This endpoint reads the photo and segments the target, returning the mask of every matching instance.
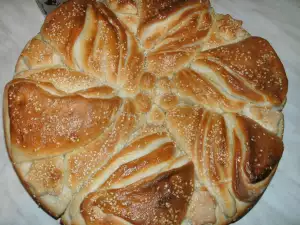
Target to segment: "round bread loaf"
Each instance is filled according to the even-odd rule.
[[[283,115],[281,111],[286,100],[288,82],[282,63],[269,43],[262,38],[253,37],[241,27],[242,23],[228,15],[215,14],[208,0],[108,0],[104,2],[89,0],[70,0],[47,16],[39,34],[26,44],[17,62],[14,78],[5,88],[4,101],[4,116],[6,140],[9,155],[17,173],[24,186],[42,208],[65,225],[127,225],[131,224],[148,225],[182,225],[229,224],[241,218],[259,199],[271,181],[283,152]]]

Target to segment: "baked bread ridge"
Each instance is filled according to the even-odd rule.
[[[41,207],[53,217],[60,218],[63,225],[136,224],[198,224],[229,224],[239,219],[251,209],[262,195],[274,175],[283,152],[282,140],[284,123],[282,110],[286,101],[288,82],[282,63],[269,42],[259,37],[253,37],[242,28],[242,22],[225,15],[216,14],[211,7],[209,0],[141,0],[109,0],[102,2],[91,0],[70,0],[47,16],[39,34],[27,43],[17,62],[14,79],[6,85],[4,93],[4,129],[9,156],[20,179],[26,189]]]

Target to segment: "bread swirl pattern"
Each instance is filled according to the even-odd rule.
[[[218,225],[229,224],[241,218],[259,199],[271,181],[283,153],[283,115],[281,111],[286,101],[288,82],[282,63],[271,45],[262,38],[252,36],[242,28],[242,22],[234,19],[230,16],[215,13],[208,0],[107,0],[103,2],[91,0],[70,0],[47,16],[39,34],[29,41],[18,59],[13,80],[6,85],[4,96],[4,112],[5,132],[8,151],[17,173],[24,186],[42,208],[65,225],[166,224],[198,225],[213,224]]]

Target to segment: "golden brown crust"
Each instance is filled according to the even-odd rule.
[[[215,209],[216,207],[215,202],[213,198],[209,193],[207,190],[200,190],[200,187],[198,191],[198,189],[194,189],[194,192],[192,198],[190,202],[188,211],[186,216],[186,220],[190,223],[194,225],[211,224],[215,224],[216,220]]]
[[[135,103],[138,110],[144,113],[148,112],[149,110],[150,112],[151,106],[151,100],[148,95],[143,93],[139,93],[135,98]]]
[[[71,150],[92,140],[104,130],[116,113],[122,101],[120,98],[116,97],[109,99],[86,99],[81,96],[77,95],[56,96],[41,87],[37,84],[23,80],[15,80],[8,86],[8,100],[10,120],[10,132],[12,147],[24,154],[24,159],[18,157],[18,155],[13,153],[14,160],[18,161],[26,159],[26,155],[30,158],[37,158],[65,153]]]
[[[278,163],[282,155],[283,151],[283,143],[281,139],[277,136],[273,134],[266,130],[262,127],[246,117],[241,116],[237,114],[237,122],[243,134],[245,143],[247,147],[244,167],[244,171],[247,176],[250,183],[254,184],[264,180],[269,176],[273,169]]]
[[[128,14],[137,14],[137,5],[135,1],[136,0],[107,0],[107,3],[114,12]]]
[[[183,50],[164,52],[158,52],[151,54],[147,57],[146,67],[147,71],[148,71],[157,75],[158,77],[163,76],[171,76],[173,72],[177,71],[190,61],[195,54],[195,51],[189,49],[185,50],[187,51]]]
[[[179,102],[178,97],[176,95],[172,94],[165,94],[160,97],[159,104],[163,109],[167,110],[172,108],[176,106]]]
[[[198,11],[199,12],[209,8],[209,1],[186,0],[182,1],[178,0],[174,0],[164,1],[158,0],[152,1],[147,0],[139,2],[139,10],[140,22],[138,30],[138,35],[144,47],[148,49],[152,48],[156,44],[158,39],[166,36],[168,32],[179,24],[187,17],[191,14]],[[152,28],[155,26],[155,29]]]
[[[232,95],[237,96],[240,98],[244,98],[246,100],[250,102],[254,102],[258,104],[262,104],[266,101],[263,95],[253,90],[248,86],[240,79],[239,78],[234,76],[225,69],[220,66],[212,61],[210,61],[207,59],[199,59],[195,61],[194,61],[191,66],[194,70],[200,73],[211,80],[216,84],[218,84],[223,87],[226,91]]]
[[[63,158],[61,157],[57,157],[53,158],[44,160],[40,160],[32,163],[29,169],[24,178],[29,185],[33,188],[34,188],[36,195],[43,195],[44,192],[50,193],[53,195],[57,195],[61,193],[62,189],[64,175],[63,166]]]
[[[23,78],[40,82],[48,82],[54,85],[58,89],[68,93],[72,93],[84,89],[88,89],[97,86],[101,84],[97,78],[89,76],[81,72],[69,70],[69,69],[57,67],[53,67],[55,68],[50,68],[38,70],[29,70],[22,72],[18,73],[14,78]]]
[[[95,0],[72,0],[64,4],[60,7],[53,11],[53,13],[47,15],[45,21],[41,30],[41,34],[44,40],[49,43],[57,50],[62,54],[64,62],[69,66],[74,68],[75,66],[72,58],[72,54],[73,46],[76,40],[83,28],[86,9],[88,4],[92,4]]]
[[[181,96],[194,102],[202,106],[203,107],[219,111],[237,112],[243,109],[245,105],[245,103],[239,99],[232,97],[225,92],[208,79],[200,74],[196,73],[194,70],[188,69],[183,69],[176,74],[174,80],[178,91]]]
[[[245,39],[251,35],[248,32],[242,28],[242,21],[234,19],[229,15],[216,14],[213,10],[212,12],[213,16],[213,23],[209,34],[206,40],[203,44],[202,49],[202,51],[210,49],[213,49],[217,47],[238,42]]]
[[[56,204],[54,204],[46,200],[45,202],[45,197],[38,195],[36,195],[36,192],[29,186],[31,185],[27,183],[24,177],[24,173],[17,164],[14,164],[14,169],[20,180],[23,186],[26,190],[31,196],[32,198],[37,204],[40,207],[51,216],[54,218],[58,219],[62,214],[71,198],[71,196],[65,196],[66,200],[68,201],[65,201],[65,199],[57,199]]]
[[[270,181],[272,175],[275,171],[282,154],[283,150],[282,140],[278,137],[248,118],[235,114],[229,114],[224,117],[218,114],[207,111],[197,108],[192,109],[189,107],[176,107],[170,111],[167,117],[168,125],[169,129],[182,149],[186,149],[195,165],[197,175],[214,197],[222,211],[228,218],[232,218],[236,215],[240,215],[244,210],[240,209],[238,200],[249,203],[248,207],[254,204],[264,191]]]
[[[155,75],[148,72],[147,72],[143,74],[140,81],[140,87],[141,89],[146,91],[147,90],[149,91],[153,89],[151,88],[154,88],[156,81],[156,77]]]
[[[245,82],[251,85],[251,87],[266,95],[267,100],[278,107],[283,104],[286,98],[288,81],[282,64],[274,50],[266,40],[258,37],[250,37],[238,43],[220,47],[215,49],[209,50],[200,54],[200,57],[210,58],[210,60],[216,62],[223,67],[227,68],[242,79]]]
[[[155,225],[166,224],[180,224],[184,217],[187,210],[189,199],[191,197],[193,189],[193,175],[194,171],[192,162],[178,169],[176,169],[160,174],[155,177],[140,181],[136,184],[128,186],[124,189],[116,189],[105,191],[96,192],[92,193],[86,197],[81,206],[82,214],[86,221],[93,220],[91,219],[98,220],[94,216],[92,210],[94,208],[100,208],[104,213],[116,215],[134,224],[151,224]]]
[[[47,67],[57,65],[61,65],[60,57],[56,54],[54,50],[42,40],[40,35],[38,35],[35,37],[27,43],[18,60],[16,65],[15,72],[16,73],[30,69],[34,69],[43,67]]]
[[[196,4],[194,7],[190,8],[192,6],[187,6],[185,11],[179,10],[174,14],[172,19],[164,21],[159,21],[158,23],[154,23],[155,28],[151,28],[151,36],[146,38],[145,47],[147,48],[148,43],[153,45],[155,44],[154,48],[149,50],[146,65],[146,70],[160,76],[171,76],[173,72],[177,71],[185,65],[195,56],[197,49],[199,49],[209,32],[212,21],[211,15],[208,10],[206,3],[201,3],[197,4],[196,0],[191,4]],[[147,34],[147,28],[143,35]],[[156,33],[157,37],[151,37]],[[198,12],[202,9],[201,13]]]
[[[75,151],[67,155],[67,159],[68,177],[69,186],[74,192],[78,190],[83,182],[89,178],[92,173],[93,173],[103,166],[103,164],[115,154],[119,150],[119,146],[122,146],[126,142],[128,137],[136,127],[138,117],[135,117],[135,108],[131,102],[125,102],[122,110],[120,114],[115,120],[114,124],[103,132],[96,140],[91,142],[77,151]]]
[[[149,122],[157,125],[161,125],[164,121],[165,116],[163,111],[156,105],[154,105],[151,110],[148,114],[148,120]]]
[[[282,63],[270,44],[262,38],[252,36],[242,28],[242,23],[228,15],[215,14],[208,0],[107,0],[103,2],[92,0],[70,0],[47,16],[39,34],[26,44],[17,62],[14,80],[7,84],[4,93],[4,126],[7,148],[17,174],[26,189],[42,208],[56,218],[62,216],[61,224],[69,225],[191,224],[204,224],[225,225],[238,220],[259,200],[274,175],[283,152],[283,115],[281,111],[286,101],[288,82]]]
[[[138,159],[132,161],[119,167],[103,185],[103,188],[108,188],[115,183],[116,183],[123,179],[127,179],[134,176],[136,172],[137,173],[142,173],[154,165],[161,162],[170,160],[175,153],[174,143],[167,143],[158,147],[158,149],[147,155]]]
[[[251,107],[249,108],[245,108],[244,111],[244,115],[255,121],[265,128],[266,129],[273,133],[282,138],[283,135],[284,123],[283,113],[280,111],[271,110],[267,108],[255,107]]]

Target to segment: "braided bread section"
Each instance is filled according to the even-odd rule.
[[[234,222],[246,214],[260,198],[274,175],[283,152],[283,115],[281,111],[286,101],[288,82],[282,63],[269,42],[259,37],[253,37],[242,28],[242,22],[234,19],[230,16],[215,13],[208,0],[107,0],[102,2],[94,0],[69,0],[47,16],[39,34],[27,43],[16,64],[14,79],[6,85],[4,96],[4,118],[6,142],[10,158],[23,185],[43,209],[66,225],[128,225],[132,224],[149,225],[224,225]]]

